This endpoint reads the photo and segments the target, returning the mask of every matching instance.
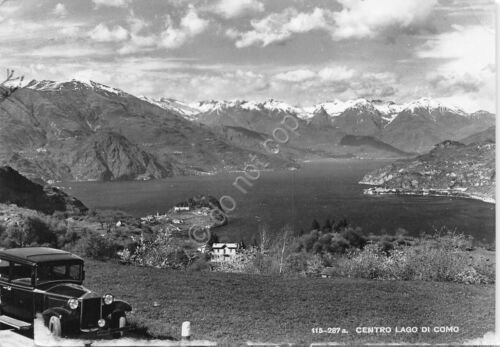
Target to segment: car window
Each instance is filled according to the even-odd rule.
[[[82,270],[80,265],[76,264],[69,266],[69,277],[76,280],[80,280],[81,278],[81,274]]]
[[[11,275],[11,280],[13,283],[17,283],[26,285],[30,285],[31,284],[32,272],[33,268],[31,266],[17,263],[13,262],[13,265]]]
[[[7,280],[9,279],[10,269],[10,262],[5,260],[0,259],[0,279],[3,280]]]
[[[53,266],[52,269],[53,272],[56,277],[64,277],[66,274],[66,266],[64,265],[56,265],[58,266]]]
[[[38,283],[48,282],[55,281],[74,280],[78,281],[81,280],[82,272],[82,264],[49,264],[39,264],[37,272],[37,279]]]

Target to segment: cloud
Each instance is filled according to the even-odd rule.
[[[329,82],[344,81],[352,78],[356,75],[356,71],[352,69],[347,68],[344,66],[335,66],[333,67],[326,67],[321,69],[317,71],[313,71],[309,69],[299,69],[281,73],[275,75],[275,79],[282,81],[289,82],[301,82],[312,79],[316,79],[320,83],[325,82]]]
[[[442,33],[429,38],[425,43],[417,47],[415,53],[416,57],[421,59],[434,60],[437,66],[425,75],[426,80],[434,93],[444,98],[449,102],[459,105],[468,111],[474,111],[480,108],[494,109],[496,91],[495,82],[496,78],[495,59],[495,34],[481,26],[476,25],[464,26],[453,25],[452,31]]]
[[[278,42],[287,39],[296,33],[303,33],[318,29],[326,29],[331,25],[330,20],[330,11],[316,8],[310,13],[303,13],[299,12],[294,8],[288,8],[280,13],[274,13],[260,20],[252,20],[251,23],[253,30],[238,34],[238,39],[235,45],[240,48],[255,45],[260,45],[264,47],[274,42]]]
[[[67,58],[90,57],[95,57],[100,55],[104,55],[110,53],[99,48],[99,50],[92,47],[72,43],[70,44],[60,44],[49,46],[44,46],[38,49],[33,50],[25,53],[24,56],[32,60],[32,57],[43,58],[50,58],[54,59],[61,58]]]
[[[407,0],[403,1],[399,0],[337,0],[343,6],[342,10],[332,14],[335,24],[331,31],[332,38],[336,40],[349,39],[372,38],[389,28],[407,28],[425,22],[438,2],[437,0]]]
[[[453,25],[453,31],[442,33],[436,36],[430,38],[422,45],[417,47],[416,54],[418,58],[451,59],[451,63],[447,63],[442,67],[450,70],[472,72],[476,72],[481,70],[488,65],[494,65],[495,61],[495,34],[486,29],[482,26],[478,25],[465,26]]]
[[[96,9],[97,9],[102,6],[105,7],[127,7],[131,1],[132,0],[92,0],[92,1],[94,4]]]
[[[347,68],[343,66],[337,66],[335,67],[328,67],[324,68],[318,72],[318,77],[325,81],[339,81],[346,80],[352,78],[356,74],[355,70]]]
[[[400,29],[412,28],[424,23],[428,18],[438,0],[337,0],[343,8],[339,11],[316,7],[310,12],[300,12],[294,8],[288,8],[279,13],[273,13],[264,18],[251,21],[252,30],[240,33],[231,32],[232,36],[237,39],[236,46],[240,48],[255,45],[266,46],[270,44],[288,39],[294,35],[318,30],[326,32],[335,40],[373,38],[382,34],[386,30],[395,28]]]
[[[176,26],[171,16],[167,15],[165,19],[164,29],[159,33],[150,33],[148,34],[140,33],[150,26],[146,21],[139,18],[131,11],[127,19],[130,29],[129,35],[130,39],[124,46],[119,49],[119,54],[131,54],[159,48],[175,49],[180,47],[187,43],[188,41],[206,31],[210,24],[209,20],[201,18],[194,6],[190,5],[185,15],[179,20],[179,24]]]
[[[199,17],[197,12],[194,7],[191,6],[188,11],[186,15],[181,19],[180,23],[180,27],[185,31],[191,36],[197,35],[201,33],[208,27],[209,21]]]
[[[121,54],[131,54],[143,51],[146,49],[151,49],[156,45],[159,40],[159,36],[153,33],[147,34],[141,34],[144,30],[150,27],[150,23],[136,16],[134,12],[130,10],[130,13],[126,20],[129,26],[130,35],[130,39],[124,46],[120,48],[118,52]]]
[[[190,6],[185,16],[181,19],[178,28],[173,25],[171,17],[168,16],[166,22],[166,29],[161,33],[160,46],[165,48],[172,49],[178,48],[194,37],[205,31],[209,25],[209,21],[200,17],[194,7]]]
[[[148,26],[148,22],[140,18],[135,15],[134,11],[130,11],[129,15],[126,20],[129,25],[131,33],[137,34],[138,33]]]
[[[440,91],[441,95],[445,96],[449,96],[458,93],[469,93],[478,92],[485,82],[481,76],[466,73],[448,74],[437,73],[433,73],[428,75],[427,80],[432,88]]]
[[[273,75],[270,79],[270,91],[274,93],[275,97],[286,99],[291,97],[296,101],[310,103],[312,99],[315,102],[322,102],[333,98],[350,99],[363,97],[370,98],[387,98],[392,97],[398,93],[400,87],[397,75],[391,72],[383,72],[357,71],[349,67],[340,65],[330,65],[315,69],[309,68],[299,68]]]
[[[56,16],[63,17],[64,17],[68,15],[68,10],[67,10],[65,5],[61,3],[57,3],[53,11],[53,12]]]
[[[121,26],[117,25],[110,29],[106,24],[100,23],[93,30],[89,32],[89,37],[93,40],[99,42],[118,42],[123,41],[128,39],[129,35],[128,31]]]
[[[46,33],[47,27],[43,24],[32,21],[23,20],[23,19],[10,18],[0,21],[0,38],[3,43],[11,41],[12,42],[18,42],[26,39],[28,34],[32,37],[37,37],[42,36],[41,33]],[[23,30],[19,30],[20,27]]]
[[[304,69],[298,69],[300,70],[295,70],[283,73],[277,74],[275,78],[282,81],[293,82],[300,82],[317,77],[316,72],[310,70]]]
[[[70,25],[66,26],[62,26],[59,30],[59,32],[62,36],[67,37],[73,37],[77,36],[80,32],[80,28],[78,26],[74,25]]]
[[[2,3],[1,1],[0,12],[0,23],[3,21],[13,17],[17,15],[17,12],[21,12],[22,10],[22,5],[19,4],[14,2],[7,2],[3,1]]]
[[[262,2],[255,0],[220,0],[215,5],[212,10],[214,12],[228,19],[233,18],[241,17],[249,13],[264,12],[264,5]]]
[[[101,70],[97,70],[89,68],[89,69],[80,70],[74,73],[72,77],[70,78],[72,78],[83,81],[90,81],[90,80],[105,84],[109,83],[112,79],[112,75],[108,73],[106,73]]]

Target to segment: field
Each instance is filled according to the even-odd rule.
[[[397,281],[379,281],[339,278],[285,278],[242,274],[187,272],[128,266],[88,260],[86,286],[101,293],[108,292],[131,303],[134,310],[130,318],[135,323],[148,326],[150,334],[154,336],[180,338],[180,327],[183,321],[191,321],[193,338],[214,340],[226,344],[242,343],[247,341],[304,343],[332,341],[346,343],[390,342],[461,343],[468,339],[477,338],[494,329],[494,285],[469,285],[439,282]],[[392,327],[391,334],[356,334],[356,327]],[[396,327],[431,327],[430,333],[395,333]],[[312,328],[330,328],[346,329],[349,333],[339,334],[312,334]],[[433,327],[456,326],[460,331],[453,333],[434,333]]]

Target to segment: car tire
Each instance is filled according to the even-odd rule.
[[[49,320],[48,327],[50,332],[52,336],[57,337],[61,337],[62,335],[61,321],[60,320],[57,316],[51,316]]]
[[[122,313],[113,318],[113,328],[123,328],[126,326],[127,322],[125,314]],[[124,333],[123,331],[119,331],[119,332],[112,333],[114,338],[118,338],[123,337]]]

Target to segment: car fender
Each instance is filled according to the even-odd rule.
[[[67,320],[65,319],[71,316],[71,314],[75,311],[72,311],[62,307],[52,307],[42,312],[42,314],[45,320],[47,320],[50,316],[54,315],[58,316],[62,321]]]
[[[116,300],[113,304],[114,304],[113,312],[121,311],[126,312],[130,312],[132,309],[131,305],[124,301],[120,300]]]

